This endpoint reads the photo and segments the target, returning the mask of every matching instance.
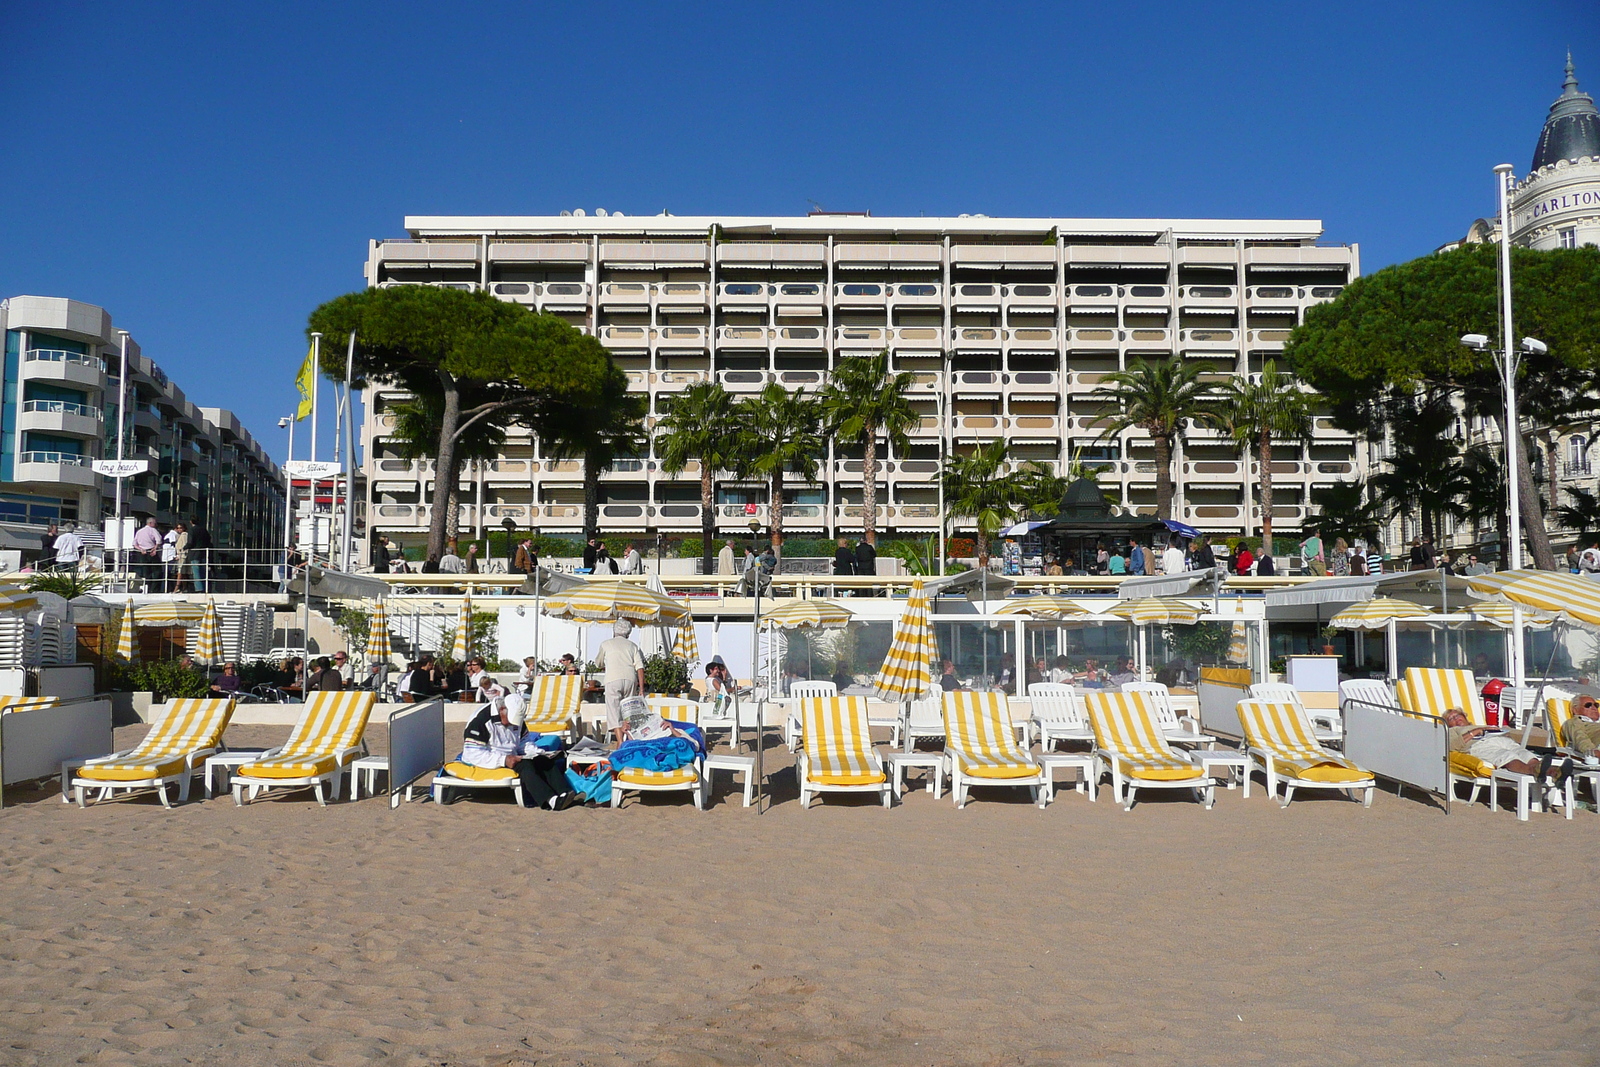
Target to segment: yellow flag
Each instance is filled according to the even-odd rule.
[[[301,397],[295,417],[297,422],[312,414],[313,406],[313,396],[316,369],[314,365],[314,345],[308,352],[296,378],[296,385]]]

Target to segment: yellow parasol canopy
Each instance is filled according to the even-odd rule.
[[[199,630],[196,640],[194,658],[203,663],[213,663],[221,658],[220,629],[216,606],[213,599],[209,598],[204,607]]]
[[[1469,588],[1494,600],[1516,604],[1590,627],[1600,627],[1600,582],[1566,572],[1552,572],[1525,569],[1467,578]]]
[[[0,582],[0,611],[25,611],[37,605],[37,599],[28,591],[16,586]]]
[[[384,602],[381,598],[375,602],[369,621],[369,632],[365,652],[368,659],[374,661],[387,661],[391,655],[391,645]]]
[[[1036,595],[1027,597],[1008,600],[996,613],[1002,615],[1025,615],[1037,619],[1047,619],[1056,620],[1091,615],[1086,609],[1067,597],[1052,595]]]
[[[807,629],[838,629],[847,626],[852,617],[852,612],[842,605],[829,600],[793,600],[763,614],[761,621],[763,625],[776,629],[792,630]]]
[[[638,625],[678,625],[690,619],[689,607],[677,600],[639,584],[620,582],[588,582],[584,587],[545,599],[542,611],[550,617],[588,622],[600,622],[626,619]]]
[[[460,602],[454,638],[451,651],[451,658],[457,662],[465,660],[469,653],[470,642],[471,614],[470,595],[464,595]]]
[[[934,686],[933,661],[937,651],[929,610],[928,600],[920,577],[913,582],[909,599],[895,626],[890,648],[873,684],[880,699],[891,701],[905,701],[919,697]]]
[[[1508,602],[1489,602],[1470,606],[1468,610],[1473,617],[1473,622],[1486,624],[1502,628],[1511,628],[1514,624],[1515,607]],[[1524,608],[1522,612],[1522,622],[1525,627],[1533,629],[1542,629],[1551,626],[1555,621],[1553,616],[1531,608]]]
[[[1122,618],[1139,625],[1194,625],[1203,613],[1202,609],[1178,600],[1159,597],[1146,597],[1122,601],[1109,609],[1109,614]]]
[[[1332,628],[1374,630],[1386,628],[1390,621],[1404,621],[1425,620],[1433,614],[1426,608],[1411,602],[1385,597],[1377,597],[1367,601],[1357,603],[1333,616],[1329,623]]]
[[[128,599],[121,618],[117,644],[116,655],[121,660],[131,662],[133,658],[134,648],[134,629],[137,624],[135,607],[131,595]]]
[[[686,620],[679,626],[672,651],[673,656],[686,662],[694,662],[700,659],[697,637],[692,620]]]

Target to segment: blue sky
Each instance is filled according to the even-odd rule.
[[[400,235],[405,214],[546,213],[579,206],[628,212],[803,214],[809,207],[907,214],[1322,218],[1329,243],[1360,242],[1365,271],[1429,252],[1493,209],[1493,165],[1506,160],[1525,171],[1569,48],[1587,91],[1600,92],[1600,6],[1589,1],[1520,4],[803,4],[9,4],[0,9],[0,98],[5,104],[5,207],[0,213],[0,294],[66,295],[107,307],[198,404],[232,407],[279,458],[307,311],[323,300],[358,286],[368,238]]]

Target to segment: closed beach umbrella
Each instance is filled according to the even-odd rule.
[[[995,612],[1000,615],[1023,615],[1042,620],[1057,620],[1090,615],[1087,610],[1069,598],[1052,595],[1036,595],[1028,597],[1010,600]]]
[[[146,604],[138,612],[138,625],[147,627],[185,625],[201,622],[206,610],[204,606],[185,602],[172,601]]]
[[[369,632],[365,652],[368,659],[375,661],[387,661],[391,656],[391,645],[384,602],[378,599],[375,604],[369,620]]]
[[[638,625],[679,625],[689,620],[690,612],[686,605],[666,595],[639,584],[619,582],[592,582],[572,591],[547,598],[542,606],[543,612],[551,617],[586,622],[601,622],[625,619]]]
[[[203,613],[195,647],[194,658],[203,663],[213,663],[221,658],[218,615],[214,601],[208,597]]]
[[[1350,606],[1337,614],[1328,622],[1331,627],[1341,629],[1377,630],[1386,628],[1391,621],[1408,621],[1428,618],[1432,613],[1426,608],[1411,602],[1385,597],[1379,597]]]
[[[918,577],[913,583],[909,599],[895,626],[890,648],[874,681],[876,693],[882,700],[907,702],[920,697],[934,686],[933,661],[937,650],[930,617],[928,600]]]
[[[461,599],[455,633],[451,651],[451,658],[457,662],[461,662],[467,658],[470,650],[470,642],[471,612],[470,595],[464,595]]]
[[[673,656],[688,663],[693,663],[700,659],[697,636],[692,620],[685,620],[678,628],[672,651]]]
[[[134,640],[134,630],[136,623],[136,617],[134,604],[130,595],[127,601],[122,615],[117,644],[116,655],[119,659],[131,662],[133,658]]]

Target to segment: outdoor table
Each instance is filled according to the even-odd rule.
[[[1055,771],[1061,768],[1076,768],[1080,773],[1080,780],[1074,786],[1075,791],[1085,792],[1091,802],[1097,800],[1098,779],[1100,771],[1099,757],[1090,752],[1042,752],[1035,757],[1045,771],[1044,796],[1047,804],[1053,801],[1055,788]]]
[[[906,770],[912,766],[931,770],[932,774],[926,776],[925,788],[938,800],[942,795],[945,756],[942,752],[892,751],[884,755],[890,768],[892,786],[897,799],[903,796]]]
[[[746,756],[729,753],[713,753],[706,755],[703,767],[707,780],[708,792],[713,771],[729,771],[736,776],[742,773],[744,777],[743,790],[743,800],[745,808],[753,804],[755,756]]]
[[[223,792],[228,791],[232,769],[253,762],[261,758],[266,749],[239,749],[215,754],[205,760],[203,772],[204,797],[210,800],[213,796],[213,774],[216,773],[221,779]]]
[[[1239,778],[1242,782],[1242,797],[1248,799],[1250,795],[1250,758],[1244,750],[1208,749],[1188,752],[1188,756],[1201,767],[1203,773],[1211,777],[1213,767],[1220,767],[1237,770]],[[1235,787],[1231,774],[1226,781],[1226,788],[1231,790]]]

